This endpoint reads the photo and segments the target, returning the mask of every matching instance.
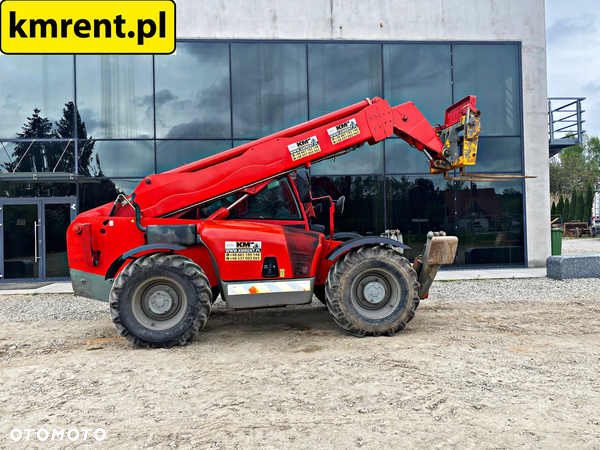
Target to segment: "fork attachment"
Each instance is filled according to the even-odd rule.
[[[513,181],[517,179],[532,178],[537,178],[534,176],[530,176],[507,174],[497,174],[475,173],[467,173],[464,167],[459,168],[459,176],[449,176],[448,172],[444,172],[443,176],[445,180],[450,181],[468,181],[491,182],[506,182]]]
[[[506,182],[526,178],[536,178],[531,176],[504,174],[466,173],[465,167],[475,165],[478,148],[478,140],[481,129],[480,111],[475,108],[475,97],[469,96],[449,107],[446,112],[444,126],[437,126],[436,131],[443,144],[441,155],[444,159],[437,159],[430,161],[430,173],[435,174],[443,173],[444,179],[450,181],[469,181],[490,182],[501,181]],[[449,172],[459,168],[459,176],[450,176]]]

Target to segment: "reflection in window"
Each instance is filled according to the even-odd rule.
[[[101,141],[89,140],[79,142],[80,153],[79,162],[80,174],[89,177],[142,177],[155,173],[154,164],[154,141]]]
[[[514,43],[504,45],[453,45],[453,63],[454,97],[455,102],[468,95],[477,95],[477,106],[482,112],[482,136],[520,136],[521,132],[520,122],[519,57],[519,46]]]
[[[451,50],[450,45],[416,44],[383,44],[384,76],[385,83],[384,88],[385,96],[392,107],[407,102],[413,102],[431,124],[443,123],[445,110],[452,104],[451,67]]]
[[[453,196],[447,198],[446,192],[454,193],[451,186],[440,176],[422,176],[418,177],[395,176],[386,178],[388,229],[398,229],[402,232],[404,241],[412,250],[405,250],[405,256],[411,261],[421,253],[426,240],[426,232],[431,231],[444,231],[451,236],[455,233],[454,217],[448,203],[453,203]]]
[[[154,137],[154,107],[152,69],[152,55],[87,55],[77,57],[77,78],[78,108],[87,127],[87,132],[94,137],[102,139],[119,138],[129,139]]]
[[[53,123],[41,115],[41,111],[36,108],[23,126],[22,131],[16,135],[22,141],[12,142],[0,142],[0,172],[75,172],[75,156],[74,129],[73,124],[76,119],[78,137],[87,138],[86,127],[76,110],[73,102],[69,102],[64,105],[61,118]],[[79,172],[86,175],[85,164],[88,144],[79,147]],[[55,139],[51,141],[41,141],[46,140]]]
[[[343,195],[346,197],[344,214],[335,213],[335,231],[352,232],[357,232],[364,235],[378,235],[384,231],[383,176],[329,176],[311,177],[311,187],[314,197],[329,195],[334,201]],[[330,223],[329,218],[329,201],[316,201],[315,204],[322,204],[322,212],[316,212],[317,216],[315,223],[321,224],[326,227],[325,235],[329,234]]]
[[[52,141],[36,142],[29,140],[28,141],[10,142],[0,142],[0,172],[10,173],[13,172],[74,172],[74,141]]]
[[[76,188],[75,183],[47,182],[4,182],[0,181],[0,197],[4,197],[8,198],[13,197],[56,197],[75,196]]]
[[[104,178],[93,182],[80,182],[79,187],[79,212],[86,211],[109,203],[113,203],[119,194],[130,195],[142,179],[110,179]]]
[[[430,230],[435,231],[444,231],[449,235],[456,235],[459,239],[457,258],[457,264],[485,264],[489,265],[520,264],[524,263],[522,181],[503,183],[476,183],[456,181],[450,182],[434,176],[413,177],[399,176],[386,178],[388,224],[390,228],[399,228],[403,234],[404,240],[412,249],[406,253],[410,260],[421,252],[426,239],[425,233]]]
[[[306,121],[308,116],[306,56],[306,44],[270,44],[240,43],[231,45],[233,124],[233,132],[236,139],[250,138],[254,139],[274,133]]]
[[[283,221],[288,220],[303,220],[302,214],[296,201],[295,195],[286,177],[273,181],[255,195],[250,195],[246,199],[242,200],[234,207],[230,209],[230,213],[227,219],[269,220],[279,220]],[[206,218],[210,216],[222,207],[227,208],[242,197],[244,193],[237,193],[222,198],[194,209],[185,214],[180,218],[185,219]]]
[[[488,138],[484,137],[479,139],[476,165],[466,170],[474,172],[500,172],[504,173],[513,172],[521,172],[522,168],[522,162],[521,139],[506,137]]]
[[[399,173],[397,174],[422,173],[429,173],[429,166],[428,161],[424,153],[412,147],[407,143],[401,139],[396,139],[392,138],[385,141],[385,155],[386,173],[390,174]]]
[[[317,163],[311,167],[311,175],[320,175],[325,174],[329,175],[362,174],[366,175],[371,174],[379,174],[383,172],[383,143],[380,142],[372,146],[367,144],[349,153]]]
[[[157,172],[161,173],[165,171],[170,170],[184,164],[188,164],[224,151],[231,148],[231,141],[227,140],[200,140],[196,141],[157,141]]]
[[[456,191],[456,211],[459,242],[459,248],[458,257],[463,264],[484,264],[491,265],[522,264],[524,260],[523,211],[522,180],[504,183],[500,182],[490,183],[467,183]]]
[[[308,57],[310,118],[315,118],[361,101],[367,98],[382,97],[382,68],[381,44],[308,44]]]
[[[12,139],[23,132],[23,127],[29,120],[35,109],[39,110],[39,115],[47,119],[51,124],[57,121],[62,117],[64,105],[74,100],[74,71],[73,56],[63,55],[12,55],[8,57],[2,57],[0,76],[0,138]]]
[[[177,54],[169,55],[156,55],[155,60],[156,90],[156,128],[157,138],[176,139],[184,139],[203,138],[208,139],[231,138],[230,84],[229,71],[229,45],[222,43],[177,43]]]
[[[70,204],[44,204],[44,218],[45,250],[45,262],[46,278],[70,277],[68,260],[66,236],[68,227],[70,223],[71,211]]]

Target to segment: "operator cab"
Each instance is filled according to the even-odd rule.
[[[343,212],[345,199],[343,195],[335,202],[329,196],[313,198],[310,189],[310,178],[307,170],[303,169],[273,180],[255,194],[249,195],[243,191],[239,191],[193,208],[181,215],[178,219],[187,220],[196,220],[222,218],[226,220],[248,220],[310,230],[324,234],[327,227],[313,222],[316,217],[316,211],[322,211],[323,207],[321,203],[313,205],[313,200],[323,200],[333,205],[334,210],[339,213]],[[220,217],[218,213],[222,208],[227,210],[224,215]]]
[[[274,222],[281,225],[287,225],[301,228],[305,228],[304,215],[287,175],[274,180],[254,195],[248,195],[240,191],[199,206],[190,210],[180,217],[180,219],[191,220],[207,219],[220,209],[225,208],[229,210],[229,214],[225,219],[230,220],[245,220]]]

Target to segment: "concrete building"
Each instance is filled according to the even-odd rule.
[[[347,196],[347,212],[338,222],[341,230],[378,234],[386,228],[400,228],[409,243],[421,242],[427,229],[442,229],[458,235],[461,243],[456,265],[502,265],[543,266],[550,253],[546,56],[544,0],[485,0],[467,4],[458,0],[337,1],[233,0],[228,2],[180,0],[177,4],[177,50],[175,55],[103,56],[0,56],[0,164],[0,208],[3,236],[0,243],[0,271],[5,281],[67,277],[64,229],[76,213],[113,200],[119,191],[129,194],[144,176],[194,161],[370,97],[381,96],[393,105],[412,100],[432,124],[443,122],[444,109],[469,94],[477,96],[483,124],[476,172],[528,174],[537,178],[500,183],[446,183],[441,176],[429,176],[425,157],[397,138],[312,166],[313,188]]]

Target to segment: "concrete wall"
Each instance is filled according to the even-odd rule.
[[[547,117],[547,94],[545,12],[544,0],[479,0],[472,2],[461,0],[348,0],[344,1],[332,0],[178,0],[177,5],[177,34],[179,38],[200,39],[277,39],[326,40],[493,41],[522,41],[523,98],[524,112],[525,174],[538,177],[526,181],[525,192],[527,227],[527,258],[529,267],[542,267],[550,253],[550,216]]]

